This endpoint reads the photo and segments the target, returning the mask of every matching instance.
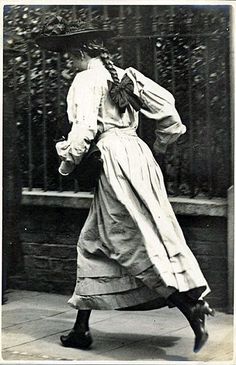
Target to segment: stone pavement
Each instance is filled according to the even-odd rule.
[[[37,364],[53,360],[59,363],[64,361],[83,362],[97,361],[110,363],[122,361],[126,363],[130,361],[159,363],[168,362],[176,364],[187,361],[206,362],[214,363],[220,361],[230,364],[236,364],[233,359],[233,315],[217,312],[215,318],[210,317],[207,321],[207,325],[210,336],[207,344],[198,355],[192,352],[194,337],[191,329],[182,314],[175,308],[171,309],[167,308],[145,312],[92,311],[90,326],[94,342],[90,350],[86,351],[61,347],[59,338],[61,334],[66,333],[72,328],[75,317],[76,311],[67,305],[68,296],[53,294],[16,290],[12,290],[7,293],[8,303],[2,306],[2,363],[18,364],[21,359],[23,362],[37,360]]]

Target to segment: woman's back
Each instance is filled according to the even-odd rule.
[[[75,123],[75,118],[79,118],[78,113],[80,107],[81,111],[88,108],[96,109],[98,106],[98,117],[97,115],[98,129],[100,132],[104,132],[114,127],[119,128],[129,127],[136,130],[138,126],[138,113],[129,105],[124,113],[120,113],[118,108],[110,98],[107,80],[112,81],[112,77],[99,58],[95,58],[90,61],[88,69],[77,74],[70,88],[67,99],[68,107],[68,115],[70,122]],[[120,81],[125,73],[123,69],[116,67],[116,68]],[[88,102],[92,98],[94,101],[92,105]],[[80,120],[82,123],[83,117]]]

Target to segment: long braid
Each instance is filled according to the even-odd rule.
[[[93,40],[87,43],[83,43],[82,47],[82,51],[83,50],[88,53],[91,57],[95,57],[100,56],[101,59],[104,65],[111,75],[113,81],[116,85],[120,83],[120,81],[117,72],[111,59],[108,50],[104,47],[103,43],[100,42],[96,40]]]
[[[105,51],[100,54],[100,57],[104,65],[111,75],[112,79],[113,79],[114,83],[118,85],[120,82],[116,69],[115,70],[114,65],[110,58],[110,56],[108,52]]]

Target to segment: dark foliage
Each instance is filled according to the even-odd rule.
[[[229,6],[92,6],[19,6],[4,6],[4,42],[5,54],[11,49],[18,50],[19,54],[10,57],[10,61],[4,62],[4,82],[14,90],[16,105],[16,115],[19,132],[19,147],[23,181],[25,186],[37,187],[51,190],[75,188],[73,179],[60,178],[57,172],[59,162],[55,152],[54,139],[67,134],[69,129],[66,113],[66,95],[73,76],[67,55],[60,55],[40,50],[33,41],[41,28],[41,21],[52,14],[59,14],[68,19],[75,19],[79,17],[97,17],[105,27],[111,24],[119,38],[109,45],[115,62],[122,67],[134,66],[172,92],[176,99],[176,106],[188,131],[179,141],[169,148],[165,157],[155,156],[162,166],[169,194],[194,196],[198,195],[225,196],[229,184],[230,172],[230,121],[229,98],[229,23],[228,18]],[[155,123],[143,118],[139,130],[140,135],[152,147],[153,143]]]

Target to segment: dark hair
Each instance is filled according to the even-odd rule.
[[[81,56],[83,52],[85,52],[91,57],[96,57],[100,56],[101,59],[104,65],[111,75],[112,79],[115,84],[119,84],[120,81],[117,72],[111,59],[110,53],[104,45],[102,40],[95,39],[97,40],[91,40],[81,43],[78,47],[69,49],[67,51],[75,55]]]

